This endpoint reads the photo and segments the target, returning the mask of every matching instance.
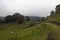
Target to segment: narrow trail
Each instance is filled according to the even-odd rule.
[[[57,25],[49,23],[45,23],[48,25],[52,27],[52,28],[59,29],[60,27]]]
[[[45,23],[55,29],[55,30],[54,34],[55,40],[60,40],[60,26],[53,24],[49,23]]]

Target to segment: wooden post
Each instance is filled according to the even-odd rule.
[[[17,36],[17,32],[16,35],[16,40],[18,39]]]
[[[18,40],[17,32],[15,30],[15,34],[16,40]]]
[[[33,40],[34,40],[33,32],[32,30],[32,34]]]
[[[32,34],[33,36],[33,32],[32,30]]]

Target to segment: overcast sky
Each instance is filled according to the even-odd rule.
[[[54,10],[56,5],[60,4],[60,0],[0,0],[0,16],[12,15],[13,14],[16,12],[22,13],[20,14],[27,16],[25,15],[32,16],[45,16],[49,15],[51,10]]]

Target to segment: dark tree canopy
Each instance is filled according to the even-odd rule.
[[[56,9],[56,12],[60,12],[60,4],[58,5],[57,5],[55,9]]]
[[[26,21],[30,21],[30,19],[27,15],[26,17]]]
[[[22,14],[18,13],[14,13],[16,14],[13,14],[13,16],[20,16]]]
[[[56,6],[55,11],[54,13],[53,9],[50,13],[50,16],[53,16],[60,13],[60,4]]]
[[[13,21],[13,17],[10,15],[8,15],[5,17],[5,21],[6,23],[11,22]]]
[[[24,16],[18,13],[16,13],[12,15],[7,15],[5,18],[5,22],[8,23],[14,22],[19,23],[25,22],[23,21],[25,20]]]
[[[49,13],[51,13],[50,16],[53,16],[55,12],[53,10]]]
[[[51,14],[54,14],[54,11],[52,9]]]
[[[60,3],[59,5],[57,5],[55,9],[58,9],[60,7]]]

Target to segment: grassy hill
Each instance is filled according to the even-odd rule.
[[[35,22],[33,26],[31,26],[29,25],[33,22],[27,22],[20,24],[14,23],[0,24],[0,40],[47,40],[48,38],[48,36],[51,32],[53,35],[51,36],[53,36],[55,40],[60,40],[60,34],[59,29],[60,31],[60,26],[56,24],[57,25],[53,24],[55,22],[60,22],[60,17],[59,19],[60,15],[60,14],[55,14],[52,16],[47,17],[45,21],[47,22],[43,22],[35,25]],[[53,23],[51,23],[52,21]],[[12,34],[11,35],[11,33],[12,33]]]
[[[24,23],[22,24],[8,24],[0,25],[0,40],[46,40],[47,38],[49,33],[51,32],[55,33],[56,32],[57,33],[58,28],[59,27],[53,24],[46,23],[42,23],[31,27],[29,28],[23,28],[25,27]],[[14,34],[10,34],[10,32],[14,32]],[[17,33],[17,34],[16,35],[16,33]]]
[[[58,6],[57,4],[57,9],[56,7],[55,12],[51,12],[51,15],[46,18],[45,23],[50,23],[47,25],[51,24],[49,25],[52,25],[52,27],[57,27],[56,30],[57,28],[57,32],[55,29],[56,33],[55,31],[54,36],[55,40],[60,40],[60,31],[59,33],[60,27],[60,5]],[[48,27],[49,27],[50,26],[48,26]]]
[[[55,9],[55,13],[54,11],[51,11],[50,16],[49,15],[46,19],[47,22],[55,23],[60,25],[60,5],[57,5]]]
[[[55,14],[52,16],[47,17],[47,20],[51,22],[52,21],[60,22],[60,13],[56,13],[58,14]]]
[[[48,16],[45,21],[42,22],[38,24],[38,23],[35,22],[33,23],[32,22],[26,22],[21,24],[17,24],[17,23],[7,23],[7,24],[0,24],[0,40],[47,40],[53,38],[54,40],[60,40],[60,13],[55,13],[53,15]],[[50,36],[50,37],[47,35],[52,34],[52,36]],[[32,24],[34,24],[33,26]],[[59,24],[58,26],[57,24]],[[52,37],[50,38],[50,37]],[[32,26],[31,25],[32,25]]]

